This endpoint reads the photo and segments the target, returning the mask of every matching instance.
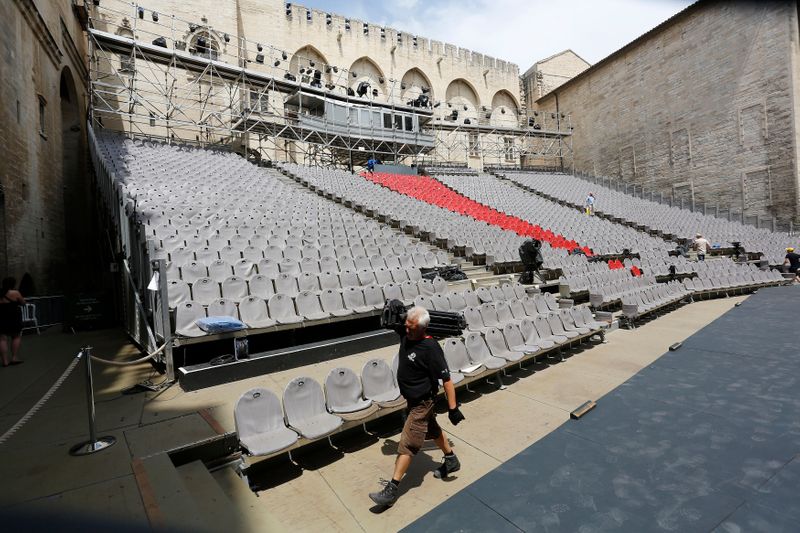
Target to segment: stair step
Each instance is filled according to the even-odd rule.
[[[148,484],[158,509],[158,513],[163,522],[159,524],[153,524],[155,529],[170,529],[190,531],[211,531],[204,520],[199,507],[195,502],[181,476],[166,453],[162,453],[140,460],[146,476]]]
[[[254,493],[250,489],[245,481],[237,475],[233,468],[223,468],[211,474],[239,512],[241,517],[238,531],[245,532],[277,532],[283,529],[267,508],[264,502]]]
[[[203,521],[207,528],[213,531],[239,530],[236,526],[241,518],[238,511],[217,482],[205,466],[202,461],[198,460],[176,468],[192,498],[203,513]]]

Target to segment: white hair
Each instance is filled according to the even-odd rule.
[[[425,308],[418,306],[413,306],[407,313],[407,318],[415,319],[418,325],[423,328],[427,328],[430,322],[430,316],[429,312]]]

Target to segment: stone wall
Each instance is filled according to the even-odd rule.
[[[571,50],[567,50],[536,63],[522,75],[522,81],[526,89],[526,95],[530,102],[540,98],[587,69],[591,65]]]
[[[2,198],[0,204],[0,276],[15,276],[19,281],[26,272],[31,276],[39,294],[62,292],[69,276],[65,275],[68,260],[68,234],[77,232],[78,217],[67,217],[68,212],[85,205],[89,182],[85,166],[85,136],[86,90],[85,39],[79,22],[74,13],[71,0],[34,1],[30,0],[11,0],[0,3],[0,143],[2,147],[0,171]],[[66,81],[62,89],[62,75]]]
[[[575,120],[574,146],[576,170],[599,175],[611,176],[680,198],[730,207],[747,215],[798,221],[798,153],[797,98],[798,16],[795,2],[737,3],[701,1],[536,102],[538,109],[570,112]]]

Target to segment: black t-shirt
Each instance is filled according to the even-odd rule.
[[[790,263],[789,268],[793,270],[800,268],[800,254],[794,252],[790,252],[786,254],[785,258],[789,260]]]
[[[420,340],[409,340],[406,335],[402,335],[400,343],[398,369],[398,383],[402,396],[408,400],[412,401],[434,396],[438,391],[438,380],[446,381],[450,379],[449,372],[442,348],[437,341],[431,338],[424,338]]]

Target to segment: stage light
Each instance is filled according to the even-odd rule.
[[[382,76],[378,78],[380,79],[378,80],[380,84],[384,84],[384,80],[385,81],[383,77]]]
[[[286,15],[287,17],[291,17],[292,13],[292,4],[290,3],[286,3]]]
[[[203,36],[197,38],[196,45],[196,49],[198,53],[206,53],[207,51],[207,45],[206,40]]]
[[[195,32],[197,29],[197,25],[193,23],[189,23],[189,26],[190,32]]]
[[[312,12],[309,10],[307,10],[306,13],[306,18],[308,22],[311,22],[312,20]]]
[[[301,67],[299,70],[300,75],[305,73],[305,68]]]
[[[482,106],[482,111],[487,111],[487,110],[486,106]]]
[[[501,108],[501,114],[505,114],[505,108]]]
[[[373,89],[372,92],[373,97],[377,97],[379,93],[377,89]]]
[[[257,43],[257,49],[259,52],[263,51],[263,46],[259,43]]]
[[[152,43],[153,45],[162,47],[166,48],[167,46],[165,37],[161,36],[153,40]]]
[[[314,67],[315,66],[315,62],[312,60],[309,61],[309,66],[312,67]]]
[[[430,88],[422,86],[421,89],[422,93],[426,94],[430,92]]]
[[[332,69],[334,73],[338,73],[338,67],[334,65]]]
[[[334,90],[336,86],[332,83],[328,83],[330,84],[326,84],[327,89],[332,91],[333,90]]]
[[[415,35],[413,38],[413,46],[415,47],[419,46],[418,45],[417,37]]]
[[[255,58],[256,63],[263,64],[264,62],[264,55],[260,53],[258,53]]]
[[[347,95],[350,96],[355,96],[355,92],[354,91],[351,87],[348,87],[347,90]]]
[[[405,90],[406,89],[406,85],[405,83],[401,83],[401,90]]]
[[[456,120],[458,117],[458,112],[457,110],[453,110],[450,116],[450,117],[452,120]]]
[[[157,12],[153,11],[151,14],[151,17],[154,22],[158,22],[159,20],[159,16]]]
[[[322,86],[322,85],[321,81],[317,79],[313,79],[310,83],[310,86],[316,88],[321,88]]]
[[[356,92],[359,97],[364,97],[367,92],[369,88],[369,84],[367,82],[363,81],[358,84],[356,91]]]
[[[230,42],[230,37],[226,32],[223,37],[225,42],[227,43]]]
[[[144,17],[144,13],[145,11],[143,7],[138,7],[137,9],[138,17],[141,19],[145,18]]]
[[[363,33],[364,35],[368,35],[369,33],[369,28],[368,23],[364,23],[363,26]]]
[[[274,63],[275,68],[276,67],[280,66],[280,60],[276,60]]]
[[[350,30],[350,19],[345,19],[345,30]]]
[[[380,33],[381,39],[385,39],[385,28],[381,28]]]
[[[538,111],[533,111],[533,115],[536,116],[538,116]]]
[[[355,78],[357,78],[357,72],[353,71],[352,73],[352,77]]]
[[[296,81],[296,77],[292,74],[288,72],[284,75],[284,77],[285,79],[291,81]]]
[[[465,104],[463,107],[464,112],[465,111],[469,110],[468,109],[468,108]]]
[[[471,124],[471,120],[469,118],[465,118],[467,119],[464,119],[464,123],[465,125],[469,125]]]
[[[282,52],[282,59],[285,60],[287,59],[287,54],[284,50],[284,52]]]
[[[321,79],[322,73],[320,70],[315,70],[313,74],[313,76],[316,80],[320,80]]]
[[[329,65],[325,67],[325,71],[326,73],[330,73],[331,71],[332,70],[330,65]]]
[[[330,26],[332,23],[332,16],[329,12],[327,15],[326,13],[326,25]]]
[[[398,32],[397,37],[397,39],[398,43],[402,43],[402,33]]]

